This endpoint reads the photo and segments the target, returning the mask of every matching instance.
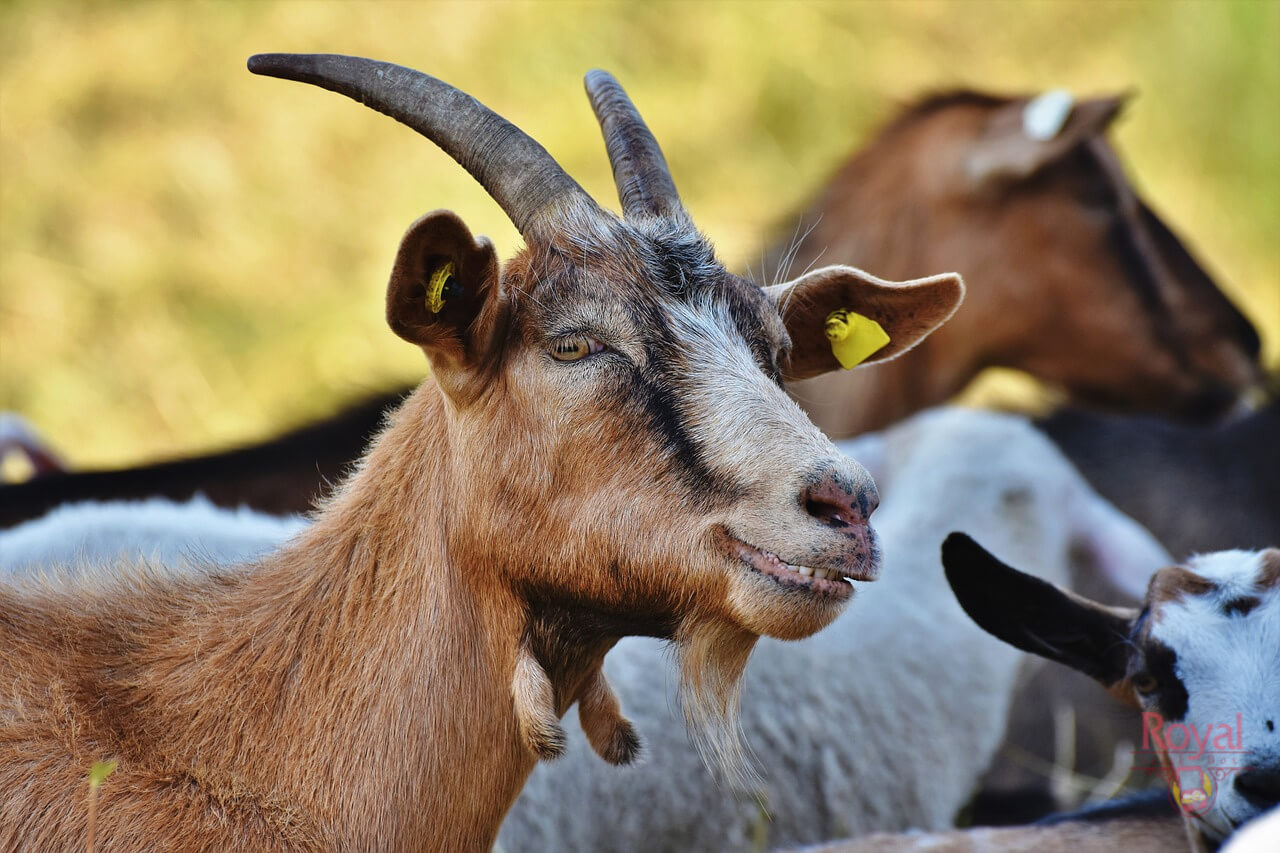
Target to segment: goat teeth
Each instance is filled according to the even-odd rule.
[[[824,580],[828,579],[828,574],[827,570],[823,569],[814,569],[813,573],[815,577]]]
[[[796,570],[803,576],[808,577],[813,576],[815,570],[806,566],[799,566]]]

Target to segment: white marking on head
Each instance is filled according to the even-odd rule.
[[[1047,141],[1056,137],[1064,126],[1074,107],[1074,97],[1070,92],[1060,89],[1054,89],[1041,94],[1027,103],[1022,116],[1023,131],[1028,138],[1037,141]]]
[[[689,427],[699,445],[708,448],[710,461],[716,468],[731,473],[736,481],[750,483],[776,482],[779,473],[793,481],[798,473],[812,469],[818,461],[841,458],[829,441],[779,385],[769,379],[737,329],[725,305],[707,296],[712,305],[687,306],[677,301],[670,306],[673,327],[692,349],[686,354],[689,370],[684,387]]]

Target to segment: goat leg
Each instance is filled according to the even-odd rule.
[[[522,644],[517,655],[512,687],[516,715],[521,736],[532,752],[540,758],[548,760],[560,757],[565,749],[566,737],[556,712],[554,690],[546,672],[526,644]]]
[[[640,737],[629,720],[621,714],[619,700],[606,679],[602,668],[597,668],[590,677],[578,700],[578,712],[581,725],[592,747],[600,757],[610,764],[625,765],[632,763],[638,756],[642,746]]]

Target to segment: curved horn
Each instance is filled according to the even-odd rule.
[[[464,167],[506,212],[522,235],[544,233],[558,220],[556,212],[573,203],[599,209],[582,188],[555,161],[539,143],[469,95],[427,74],[394,64],[357,57],[327,54],[259,54],[249,58],[247,67],[253,73],[313,84],[343,94],[399,121],[428,138]]]
[[[629,218],[636,214],[662,217],[683,214],[683,208],[660,147],[628,96],[613,76],[603,70],[593,70],[586,75],[585,86],[603,133],[624,215]]]

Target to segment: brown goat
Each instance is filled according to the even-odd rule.
[[[956,395],[986,366],[1016,368],[1063,389],[1074,401],[1185,417],[1219,414],[1259,378],[1259,339],[1254,329],[1132,187],[1104,134],[1123,104],[1120,97],[1078,102],[1052,139],[1033,139],[1023,127],[1029,100],[962,92],[928,99],[906,112],[839,170],[801,221],[799,243],[774,261],[779,268],[825,263],[855,263],[893,277],[910,277],[936,265],[959,270],[970,286],[964,306],[947,326],[907,358],[854,374],[828,376],[793,386],[795,396],[822,430],[837,438],[879,428]]]
[[[349,57],[270,54],[250,59],[253,72],[317,84],[359,100],[423,133],[469,170],[509,214],[527,244],[506,266],[450,212],[428,213],[405,234],[388,286],[387,319],[395,333],[424,350],[433,374],[392,416],[355,473],[302,535],[256,564],[174,577],[140,567],[95,580],[34,581],[0,591],[0,848],[65,849],[84,843],[86,772],[95,760],[114,757],[120,766],[97,797],[96,839],[104,849],[485,849],[535,761],[559,751],[559,717],[578,700],[599,751],[616,762],[632,758],[635,741],[599,671],[605,652],[624,634],[674,638],[683,652],[686,708],[716,758],[733,761],[732,715],[737,678],[757,636],[802,637],[828,624],[852,595],[847,578],[874,579],[879,557],[867,520],[878,499],[866,471],[840,455],[783,392],[781,383],[836,367],[822,328],[829,312],[850,307],[880,322],[892,339],[875,357],[892,358],[951,315],[964,292],[955,275],[898,285],[835,266],[766,291],[725,272],[682,208],[658,146],[618,85],[602,71],[587,75],[587,88],[604,132],[626,218],[601,210],[536,142],[462,92],[409,68]]]

